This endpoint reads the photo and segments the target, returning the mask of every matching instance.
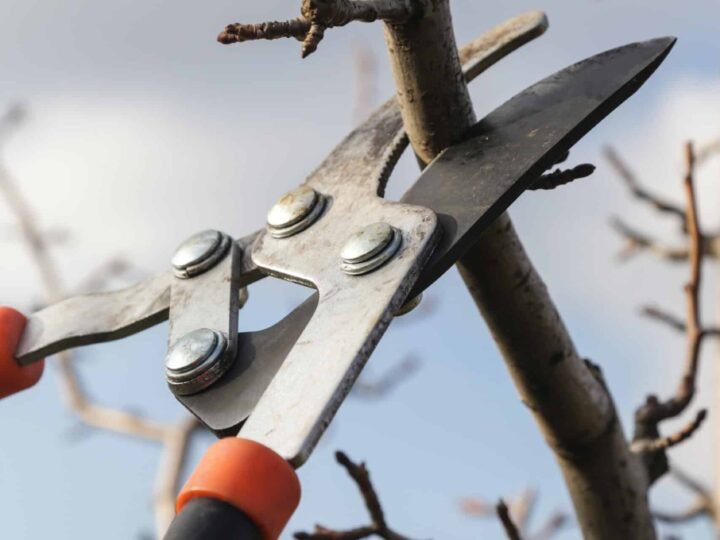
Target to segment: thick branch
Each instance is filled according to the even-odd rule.
[[[463,277],[493,333],[525,402],[530,407],[557,456],[572,495],[583,532],[588,538],[654,538],[654,531],[646,497],[647,482],[643,471],[630,452],[606,389],[594,370],[588,368],[578,355],[546,289],[526,255],[506,214],[493,223],[459,265]],[[442,1],[432,15],[403,24],[386,24],[386,34],[405,128],[420,163],[426,163],[451,143],[461,138],[464,132],[475,120],[467,89],[459,73],[448,1]]]

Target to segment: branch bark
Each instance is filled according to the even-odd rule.
[[[655,534],[646,494],[648,482],[643,465],[630,451],[610,397],[597,369],[587,364],[580,358],[543,282],[527,256],[506,213],[487,230],[477,244],[457,265],[479,309],[485,318],[502,353],[523,400],[533,412],[540,428],[555,454],[571,494],[584,536],[593,539],[634,538],[653,539]],[[476,121],[457,55],[449,4],[446,0],[436,2],[434,11],[423,18],[402,24],[386,24],[386,35],[405,128],[420,163],[427,163],[446,147],[461,138],[466,129]]]

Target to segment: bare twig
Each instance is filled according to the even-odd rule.
[[[569,169],[557,169],[552,172],[543,174],[530,188],[532,190],[550,190],[578,179],[584,178],[592,175],[595,170],[595,165],[585,163]]]
[[[287,38],[293,38],[303,41],[302,55],[303,59],[314,52],[324,36],[324,31],[329,28],[344,26],[354,21],[371,22],[381,19],[388,22],[401,23],[421,16],[431,5],[430,0],[302,0],[300,17],[285,21],[254,24],[233,23],[227,26],[218,36],[218,42],[225,44],[239,43],[252,40]]]
[[[665,450],[687,439],[700,427],[705,417],[706,411],[700,411],[693,422],[679,432],[667,437],[662,437],[659,432],[659,424],[664,420],[676,417],[684,412],[695,395],[701,348],[704,339],[710,333],[702,328],[700,317],[700,295],[703,253],[702,236],[699,226],[694,182],[695,158],[692,143],[687,143],[685,148],[686,170],[683,183],[686,199],[686,210],[682,210],[687,220],[684,230],[687,234],[690,278],[684,289],[687,309],[686,322],[682,323],[675,318],[656,310],[649,311],[652,315],[677,329],[684,326],[687,343],[684,368],[677,388],[674,395],[663,401],[655,395],[649,395],[642,406],[637,409],[635,415],[635,432],[631,448],[644,460],[651,482],[668,472],[667,458]]]
[[[638,410],[637,415],[642,421],[659,421],[677,416],[683,412],[694,396],[701,347],[704,335],[700,320],[700,298],[701,274],[702,266],[701,233],[699,227],[693,175],[695,163],[692,145],[689,142],[686,146],[686,173],[683,184],[687,202],[687,223],[690,269],[690,279],[685,288],[687,311],[686,333],[687,337],[687,347],[685,365],[681,380],[674,396],[663,402],[653,396],[649,397],[645,404]]]
[[[641,311],[642,314],[647,317],[662,323],[674,330],[682,333],[686,332],[686,325],[683,319],[654,306],[645,306]],[[704,337],[720,337],[720,328],[704,328],[703,333]]]
[[[502,525],[509,540],[523,540],[518,529],[511,517],[507,506],[501,498],[496,505],[497,515]]]
[[[701,517],[706,517],[710,515],[710,509],[706,501],[698,499],[686,509],[679,512],[653,511],[653,516],[659,521],[672,524],[685,523]]]
[[[685,210],[680,206],[665,200],[653,194],[643,187],[642,187],[635,174],[620,156],[618,152],[609,146],[605,151],[606,158],[629,189],[634,197],[648,204],[659,212],[673,216],[678,219],[682,228],[683,232],[686,232],[686,226],[687,218]]]
[[[707,143],[698,148],[696,154],[696,160],[698,164],[700,164],[717,155],[720,155],[720,136],[718,138]]]
[[[150,420],[141,415],[96,404],[88,395],[76,370],[72,353],[68,351],[58,354],[57,363],[62,394],[66,404],[79,418],[86,425],[120,434],[158,442],[163,445],[163,459],[155,484],[154,504],[157,536],[162,538],[174,515],[174,502],[179,481],[179,476],[184,462],[187,443],[193,431],[198,425],[194,418],[186,418],[175,424],[166,424]],[[48,302],[56,302],[66,295],[57,268],[50,252],[50,245],[43,234],[27,202],[18,189],[10,173],[0,163],[0,192],[15,215],[35,266],[39,272]],[[18,114],[5,114],[0,123],[0,132],[4,133],[18,124]]]
[[[656,452],[666,450],[683,442],[688,439],[701,427],[707,416],[707,409],[701,409],[693,420],[680,430],[668,436],[656,438],[651,440],[643,439],[633,442],[631,448],[636,452]]]
[[[343,531],[333,530],[317,524],[313,533],[298,532],[293,536],[298,540],[360,540],[375,535],[385,540],[409,540],[408,538],[398,534],[388,527],[379,498],[371,481],[369,473],[364,463],[358,464],[349,459],[347,455],[339,451],[336,454],[336,461],[346,469],[348,474],[356,484],[362,496],[371,519],[372,524],[362,527]]]
[[[560,512],[553,513],[535,533],[531,532],[531,515],[537,501],[537,492],[531,489],[527,489],[519,496],[512,499],[508,505],[508,512],[520,536],[529,540],[550,540],[567,524],[568,516]],[[498,517],[497,506],[479,498],[467,498],[460,501],[461,511],[468,515],[478,517]]]
[[[415,356],[409,356],[401,362],[387,370],[383,375],[374,380],[368,380],[368,376],[364,375],[357,381],[353,388],[352,393],[354,397],[374,399],[385,397],[399,385],[419,370],[420,362]]]
[[[687,489],[691,491],[701,498],[707,499],[709,500],[712,496],[710,490],[700,482],[692,477],[687,473],[673,464],[670,470],[670,476]]]
[[[613,218],[610,223],[616,231],[625,239],[626,244],[617,256],[622,261],[626,260],[643,250],[651,252],[660,258],[672,262],[682,262],[688,259],[688,250],[685,246],[679,248],[668,246],[634,229],[626,224],[620,218]]]

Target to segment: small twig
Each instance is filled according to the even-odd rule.
[[[551,515],[543,527],[531,536],[531,540],[550,540],[564,528],[568,521],[568,515],[560,512],[558,512]]]
[[[666,201],[651,193],[641,185],[636,176],[620,156],[617,151],[610,147],[605,149],[605,155],[607,159],[616,172],[625,183],[634,197],[648,204],[659,212],[668,214],[677,218],[680,222],[683,232],[687,232],[686,226],[687,218],[685,210],[681,207],[673,203]]]
[[[699,498],[703,498],[709,500],[713,497],[709,489],[700,482],[690,476],[690,475],[673,464],[670,470],[670,476],[687,489],[696,494]]]
[[[706,517],[711,515],[711,509],[706,500],[698,499],[698,500],[682,512],[670,512],[654,510],[652,515],[659,521],[671,524],[685,523],[701,517]]]
[[[707,416],[707,409],[701,409],[693,420],[680,430],[675,433],[665,437],[660,437],[652,440],[644,439],[634,441],[631,445],[631,449],[635,452],[657,452],[666,450],[683,442],[688,439],[701,427]]]
[[[696,155],[696,160],[698,164],[703,163],[712,157],[720,154],[720,136],[718,138],[707,143],[703,145],[697,150]]]
[[[537,494],[534,490],[528,489],[519,496],[514,498],[508,506],[508,512],[520,536],[529,540],[550,540],[564,527],[568,519],[566,514],[559,512],[552,514],[537,532],[532,533],[530,527],[531,515],[537,501]],[[460,501],[461,512],[470,516],[481,517],[498,517],[497,506],[479,498],[465,498]]]
[[[686,332],[686,325],[684,320],[657,307],[653,306],[645,306],[641,311],[642,315],[662,323],[674,330],[682,333]],[[703,328],[703,337],[720,337],[720,328],[712,328]]]
[[[293,38],[303,41],[302,50],[302,58],[306,57],[316,50],[323,37],[326,29],[344,26],[354,21],[371,22],[381,19],[387,22],[401,23],[423,15],[431,7],[431,0],[302,0],[300,16],[290,20],[251,24],[236,23],[228,25],[218,36],[218,42],[225,44],[239,43],[252,40],[264,40],[284,38]]]
[[[686,327],[687,343],[685,366],[679,385],[674,396],[663,402],[659,401],[656,397],[650,396],[644,405],[637,411],[637,417],[643,422],[656,422],[677,416],[683,412],[694,396],[701,346],[705,335],[701,327],[700,316],[700,293],[702,264],[701,235],[699,227],[693,176],[695,163],[692,145],[689,142],[686,146],[686,172],[683,184],[687,202],[687,223],[690,269],[690,279],[685,288],[687,311]]]
[[[626,244],[622,251],[618,254],[618,258],[623,261],[644,250],[653,253],[662,259],[672,262],[682,262],[687,260],[689,255],[688,249],[684,247],[678,248],[665,245],[657,241],[649,236],[639,232],[626,224],[620,219],[616,217],[611,220],[612,227],[626,240]]]
[[[399,385],[419,370],[420,362],[414,355],[406,358],[401,362],[387,370],[382,376],[372,381],[368,380],[367,375],[363,375],[355,384],[352,391],[352,396],[367,399],[378,399],[386,396],[391,392]]]
[[[501,498],[496,505],[496,511],[499,519],[509,540],[523,540],[518,529],[511,517],[507,506]]]
[[[694,182],[695,160],[692,144],[687,142],[685,149],[686,163],[686,171],[683,182],[686,199],[686,208],[683,212],[687,220],[684,230],[687,234],[690,278],[684,289],[687,309],[686,322],[682,323],[674,317],[652,310],[651,314],[675,328],[684,326],[687,342],[684,366],[678,386],[673,396],[663,401],[655,395],[649,395],[641,406],[635,411],[635,430],[631,449],[641,457],[646,467],[650,481],[653,482],[668,471],[668,463],[665,451],[687,439],[699,428],[705,417],[705,411],[700,411],[695,420],[677,434],[662,438],[659,431],[659,424],[664,420],[676,417],[683,413],[695,396],[701,348],[704,339],[710,333],[702,328],[700,317],[700,293],[702,273],[703,239],[699,226]]]
[[[595,165],[585,163],[569,169],[557,169],[550,173],[543,174],[529,189],[532,190],[551,190],[574,181],[578,179],[585,178],[593,174],[595,170]]]
[[[317,524],[313,533],[298,532],[293,535],[296,540],[359,540],[376,535],[385,540],[409,540],[408,538],[398,534],[388,527],[379,498],[371,481],[369,473],[364,463],[358,464],[349,459],[347,455],[339,451],[335,453],[337,462],[344,467],[348,474],[356,484],[362,496],[371,519],[372,523],[366,526],[343,531],[334,530]]]

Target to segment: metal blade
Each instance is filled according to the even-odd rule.
[[[120,339],[143,330],[167,319],[170,299],[169,285],[173,274],[168,273],[145,281],[128,289],[95,295],[75,297],[38,311],[31,316],[18,353],[18,359],[21,364],[27,364],[69,348]],[[333,169],[339,163],[357,172],[357,177],[375,179],[382,189],[398,159],[408,142],[403,132],[401,115],[394,99],[390,99],[338,146],[313,175],[333,174]],[[467,79],[471,80],[508,54],[543,33],[547,26],[547,20],[542,12],[529,12],[508,20],[462,49],[463,69]],[[258,232],[237,240],[244,253],[242,273],[244,286],[262,277],[250,259],[250,247]],[[365,140],[373,150],[367,155],[358,155],[356,149]],[[158,286],[158,280],[165,280],[168,286],[164,288]]]
[[[443,236],[430,261],[424,268],[409,297],[423,291],[450,267],[475,240],[482,229],[503,211],[564,152],[642,85],[668,53],[674,42],[671,37],[627,46],[592,57],[552,76],[522,92],[477,124],[466,141],[450,148],[435,160],[401,201],[428,207],[436,212],[443,227]],[[187,407],[220,436],[234,433],[251,412],[265,387],[272,379],[297,338],[313,316],[319,298],[316,294],[271,329],[242,335],[240,343],[254,343],[239,350],[238,366],[253,366],[248,372],[236,367],[216,386],[189,399],[181,399]],[[396,122],[378,123],[378,127],[383,124],[396,126]]]
[[[138,284],[123,290],[72,297],[38,311],[29,318],[16,354],[16,359],[22,366],[70,348],[116,340],[136,333],[167,320],[170,303],[170,287],[173,280],[173,273],[169,271],[149,278]],[[256,239],[258,232],[237,240],[236,244],[244,253],[241,268],[241,286],[245,286],[262,277],[251,259],[249,246]]]
[[[599,54],[554,74],[517,95],[474,126],[467,140],[448,149],[432,162],[418,180],[406,193],[401,200],[406,203],[430,208],[436,212],[443,230],[443,237],[410,294],[417,295],[429,286],[455,263],[475,242],[479,234],[564,153],[616,108],[639,89],[666,57],[675,42],[675,38],[661,38],[628,45]]]

